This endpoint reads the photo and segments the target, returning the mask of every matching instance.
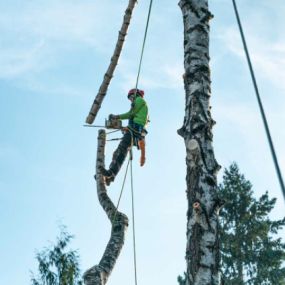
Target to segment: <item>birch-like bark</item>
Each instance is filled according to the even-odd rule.
[[[121,27],[115,49],[108,68],[104,76],[103,81],[96,96],[88,115],[86,119],[86,124],[92,124],[94,121],[101,106],[105,96],[107,92],[108,87],[112,78],[120,56],[125,39],[131,19],[133,10],[137,1],[135,0],[129,0],[128,6],[125,12],[122,26]]]
[[[218,234],[219,230],[218,214],[221,203],[217,195],[217,173],[220,168],[215,158],[212,143],[212,127],[215,123],[211,117],[209,100],[211,92],[210,82],[209,53],[209,20],[213,17],[208,8],[208,0],[180,0],[179,5],[182,11],[184,24],[184,66],[185,70],[184,79],[184,83],[186,95],[186,101],[185,114],[183,126],[178,132],[184,139],[187,153],[186,161],[187,169],[187,177],[186,175],[188,207],[187,216],[187,235],[186,258],[187,267],[186,278],[186,285],[216,285],[220,283],[219,279],[219,238]]]
[[[106,134],[104,130],[99,130],[96,170],[97,192],[98,198],[101,205],[108,217],[111,222],[112,226],[111,236],[104,253],[98,265],[94,266],[85,272],[83,276],[84,282],[85,285],[103,285],[107,283],[107,280],[111,273],[115,265],[117,259],[120,253],[124,243],[125,235],[125,231],[128,226],[128,220],[127,216],[117,210],[115,206],[107,194],[103,176],[100,173],[100,167],[104,167],[105,162],[105,152]]]

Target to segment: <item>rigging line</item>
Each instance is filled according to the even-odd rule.
[[[105,140],[108,141],[117,141],[122,140],[122,137],[118,138],[116,138]]]
[[[124,188],[126,180],[127,175],[130,162],[130,159],[129,159],[127,164],[125,173],[122,186],[121,189],[118,201],[116,207],[116,208],[113,219],[112,220],[112,225],[115,220],[118,210],[120,203]]]
[[[106,135],[108,135],[112,133],[114,133],[122,130],[120,129],[116,129],[118,130],[111,131],[106,133]]]
[[[282,175],[278,162],[277,155],[276,155],[274,147],[266,117],[265,113],[259,93],[259,92],[255,76],[250,57],[245,38],[242,26],[237,7],[235,0],[232,0],[235,12],[236,17],[238,24],[242,40],[244,49],[246,56],[248,64],[256,95],[258,103],[262,117],[264,125],[272,156],[277,174],[282,192],[284,200],[285,200],[285,188],[283,180]]]
[[[82,126],[84,127],[95,128],[99,128],[110,129],[112,128],[106,128],[108,127],[101,125],[103,126],[99,125],[89,125],[85,124],[85,125]],[[121,131],[121,128],[117,129],[116,129],[113,131],[107,132],[106,135],[108,135],[116,132]]]
[[[132,152],[131,152],[133,144],[133,136],[132,132],[130,132],[131,134],[131,144],[129,152],[129,159],[127,164],[126,169],[124,176],[123,182],[120,193],[116,208],[114,215],[114,218],[112,220],[112,225],[115,220],[117,214],[121,199],[125,185],[127,175],[130,162],[132,159]]]
[[[150,18],[152,7],[153,0],[150,0],[149,8],[145,30],[143,42],[141,53],[139,65],[138,72],[137,76],[135,89],[137,90],[138,86],[139,79],[141,70],[142,62],[145,46],[146,40],[149,24]]]
[[[130,168],[131,182],[131,186],[132,204],[132,217],[133,235],[133,245],[134,263],[135,281],[135,285],[137,285],[137,271],[136,254],[136,246],[135,229],[135,215],[134,198],[134,191],[133,180],[133,176],[132,159],[130,162]]]

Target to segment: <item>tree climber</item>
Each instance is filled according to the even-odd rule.
[[[145,162],[145,144],[144,137],[147,133],[145,127],[148,121],[148,107],[146,102],[143,97],[144,97],[144,91],[137,89],[131,89],[128,93],[128,99],[132,102],[130,111],[126,113],[118,115],[109,115],[110,119],[119,119],[123,120],[128,119],[128,127],[123,129],[124,135],[117,149],[113,154],[113,158],[108,170],[102,167],[100,170],[102,175],[105,176],[105,181],[108,186],[112,182],[113,182],[121,167],[124,161],[131,146],[134,145],[138,147],[141,150],[142,154],[140,162],[140,165],[143,166]]]

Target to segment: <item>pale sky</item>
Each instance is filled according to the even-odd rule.
[[[128,1],[98,0],[67,1],[1,0],[0,5],[0,108],[1,112],[0,169],[0,216],[2,228],[0,251],[1,284],[21,285],[30,283],[30,270],[36,271],[35,251],[47,246],[58,235],[58,224],[63,223],[75,237],[71,247],[80,252],[82,271],[98,263],[109,239],[111,226],[97,200],[95,183],[93,179],[97,144],[97,130],[82,127],[110,60],[122,21],[122,17]],[[182,124],[184,115],[183,64],[183,29],[181,12],[177,1],[163,0],[154,0],[152,13],[139,87],[145,91],[151,118],[147,140],[147,162],[143,168],[138,167],[139,153],[135,153],[134,161],[138,276],[138,284],[177,284],[176,277],[185,270],[186,220],[185,148],[183,141],[175,132]],[[283,217],[285,206],[273,164],[261,119],[230,0],[210,1],[210,9],[215,16],[211,23],[212,116],[218,122],[214,128],[214,147],[217,160],[223,168],[236,161],[244,174],[252,183],[256,198],[268,190],[271,197],[279,198],[271,217],[275,219]],[[285,132],[285,96],[285,4],[283,0],[237,0],[238,5],[261,94],[282,172],[285,173]],[[149,1],[140,1],[136,7],[122,55],[104,103],[95,124],[103,124],[108,114],[125,112],[130,108],[126,95],[127,90],[134,87]],[[132,229],[130,225],[127,232],[125,244],[108,284],[134,285],[132,251]],[[120,208],[131,219],[130,181],[128,180]],[[108,190],[111,197],[117,201],[121,185],[124,168],[119,177]],[[109,163],[117,142],[108,142],[105,163]],[[220,183],[223,169],[219,175]]]

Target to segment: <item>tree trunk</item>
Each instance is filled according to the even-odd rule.
[[[220,258],[219,249],[219,229],[218,214],[221,203],[217,195],[217,173],[220,168],[215,158],[212,143],[212,127],[215,123],[211,117],[209,101],[211,92],[210,82],[209,53],[209,20],[213,17],[208,8],[208,0],[180,0],[179,5],[182,11],[184,24],[184,66],[185,70],[184,79],[184,83],[186,95],[186,102],[184,122],[182,127],[177,133],[184,138],[187,155],[186,159],[187,171],[187,177],[186,175],[188,207],[187,216],[187,237],[186,260],[187,264],[186,281],[186,285],[215,285],[220,283],[219,270],[219,262]]]
[[[97,159],[96,168],[96,174],[95,178],[97,182],[97,192],[98,198],[100,203],[107,215],[112,224],[112,228],[111,237],[99,264],[94,266],[85,272],[83,276],[84,282],[85,285],[103,285],[107,283],[107,280],[111,273],[115,265],[117,259],[120,253],[124,243],[125,231],[128,225],[128,220],[127,216],[117,210],[113,203],[110,199],[107,194],[103,176],[100,173],[100,167],[104,167],[105,156],[104,158],[106,138],[106,134],[104,130],[99,130],[98,141]]]
[[[92,106],[90,110],[89,114],[86,119],[86,123],[91,125],[94,121],[100,108],[104,98],[107,92],[108,87],[112,78],[120,56],[125,39],[132,15],[133,10],[137,1],[135,0],[129,0],[128,6],[125,12],[125,13],[122,26],[120,32],[119,30],[119,34],[116,46],[109,66],[106,73],[105,73],[103,81],[96,96]]]
[[[242,241],[240,240],[239,239],[237,252],[238,254],[237,266],[238,276],[238,281],[237,285],[242,285],[244,284],[243,275],[243,259],[244,261],[242,250]],[[237,224],[236,235],[238,237],[242,237],[243,235],[242,230],[241,232],[240,226],[241,225]],[[239,220],[239,218],[236,219]]]
[[[238,277],[238,285],[242,285],[244,284],[243,279],[243,266],[242,261],[238,261],[237,265]]]

